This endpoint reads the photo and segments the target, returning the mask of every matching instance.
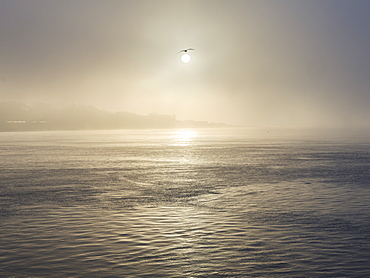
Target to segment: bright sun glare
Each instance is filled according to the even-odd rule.
[[[177,142],[176,145],[185,146],[191,145],[191,144],[193,140],[197,135],[197,133],[196,132],[192,130],[188,130],[184,129],[185,130],[180,130],[176,131],[174,135],[175,135],[174,138]]]
[[[190,62],[191,58],[190,55],[189,55],[186,53],[182,55],[181,58],[181,59],[183,63],[187,63]]]

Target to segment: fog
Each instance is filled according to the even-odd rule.
[[[104,1],[2,0],[0,6],[0,101],[17,101],[30,105],[40,102],[48,103],[56,109],[77,105],[88,105],[113,113],[121,111],[143,115],[155,114],[176,115],[176,119],[217,122],[250,126],[343,127],[369,128],[370,106],[370,59],[368,53],[370,46],[370,36],[369,1],[344,1],[340,0],[314,1],[201,1]],[[188,64],[182,63],[178,51],[190,47],[196,49],[189,54],[192,59]]]

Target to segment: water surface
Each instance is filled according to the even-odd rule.
[[[305,131],[236,129],[232,130],[209,129],[205,130],[142,130],[0,133],[0,276],[5,277],[265,277],[370,277],[370,140],[365,134],[355,137],[344,134],[309,133]]]

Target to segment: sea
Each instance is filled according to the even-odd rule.
[[[0,277],[370,277],[370,133],[350,130],[320,130],[257,128],[176,129],[32,132],[0,132]]]

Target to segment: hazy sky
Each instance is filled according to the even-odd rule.
[[[370,126],[370,0],[306,0],[257,0],[253,1],[219,0],[170,0],[166,1],[114,0],[0,0],[0,101],[17,100],[30,104],[41,101],[61,106],[73,103],[93,105],[105,110],[132,112],[145,115],[153,112],[174,115],[179,119],[189,119],[250,125],[345,126]],[[182,63],[178,51],[190,47],[197,49],[190,53],[192,60],[187,64]]]

